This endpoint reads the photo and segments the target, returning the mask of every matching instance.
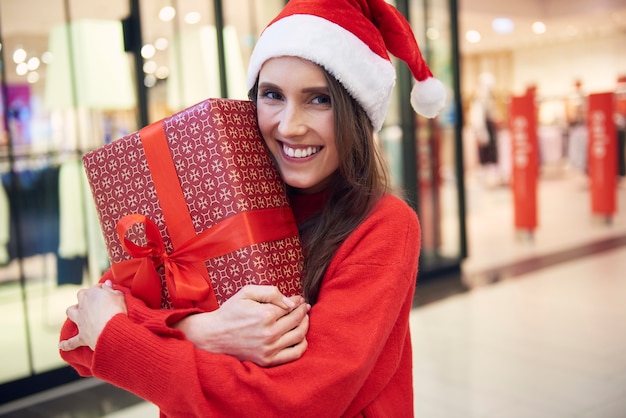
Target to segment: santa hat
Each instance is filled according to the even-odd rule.
[[[428,118],[435,117],[445,103],[445,88],[439,80],[435,79],[423,58],[409,24],[397,9],[382,0],[290,0],[281,12],[264,30],[254,48],[249,65],[247,83],[249,89],[253,87],[264,62],[273,57],[286,56],[295,56],[315,62],[335,77],[360,104],[368,114],[375,131],[381,130],[397,74],[387,52],[406,62],[416,81],[411,93],[411,103],[416,112]]]

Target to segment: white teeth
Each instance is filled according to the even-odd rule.
[[[283,143],[283,150],[286,155],[293,158],[304,158],[319,152],[320,147],[307,147],[306,149],[300,148],[295,149],[290,147]]]

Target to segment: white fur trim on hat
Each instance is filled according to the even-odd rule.
[[[251,56],[248,72],[247,84],[249,89],[254,86],[263,63],[271,58],[282,56],[294,56],[309,60],[323,67],[338,80],[351,95],[365,109],[376,132],[380,130],[386,115],[396,77],[395,69],[391,61],[375,53],[360,39],[351,32],[338,25],[318,16],[302,14],[295,14],[278,20],[266,28],[259,39]]]

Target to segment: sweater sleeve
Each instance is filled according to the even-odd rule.
[[[181,339],[185,339],[182,332],[172,328],[170,326],[181,319],[193,313],[201,312],[197,309],[177,309],[173,310],[159,309],[151,309],[141,300],[133,296],[129,289],[115,284],[115,288],[124,292],[128,315],[129,320],[136,324],[140,325],[158,335]],[[91,368],[93,357],[93,351],[88,347],[84,346],[70,351],[64,351],[60,350],[60,357],[77,371],[79,375],[84,377],[93,375]],[[61,329],[60,336],[60,340],[64,340],[72,337],[78,334],[78,329],[75,323],[67,318]],[[100,278],[99,283],[103,283],[108,279],[113,280],[110,269]]]
[[[318,301],[310,311],[310,327],[307,335],[308,349],[298,361],[270,368],[260,367],[250,362],[241,362],[232,357],[197,350],[190,342],[157,333],[123,315],[118,315],[111,319],[100,336],[93,356],[92,371],[95,376],[136,394],[160,407],[164,415],[171,417],[230,417],[249,416],[251,411],[261,411],[265,417],[289,416],[312,417],[355,415],[375,399],[398,369],[408,336],[408,319],[415,283],[419,250],[419,226],[414,212],[398,199],[388,197],[379,203],[377,209],[340,247],[326,273]]]

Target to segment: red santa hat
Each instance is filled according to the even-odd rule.
[[[423,58],[410,25],[398,10],[383,0],[290,0],[281,12],[264,30],[254,48],[249,65],[247,83],[249,89],[253,87],[264,62],[273,57],[294,56],[309,60],[321,66],[336,78],[361,105],[367,113],[375,130],[380,130],[386,114],[396,77],[396,72],[387,52],[406,62],[416,81],[411,93],[411,103],[416,112],[428,118],[435,117],[445,104],[445,88],[439,80],[435,79]]]

